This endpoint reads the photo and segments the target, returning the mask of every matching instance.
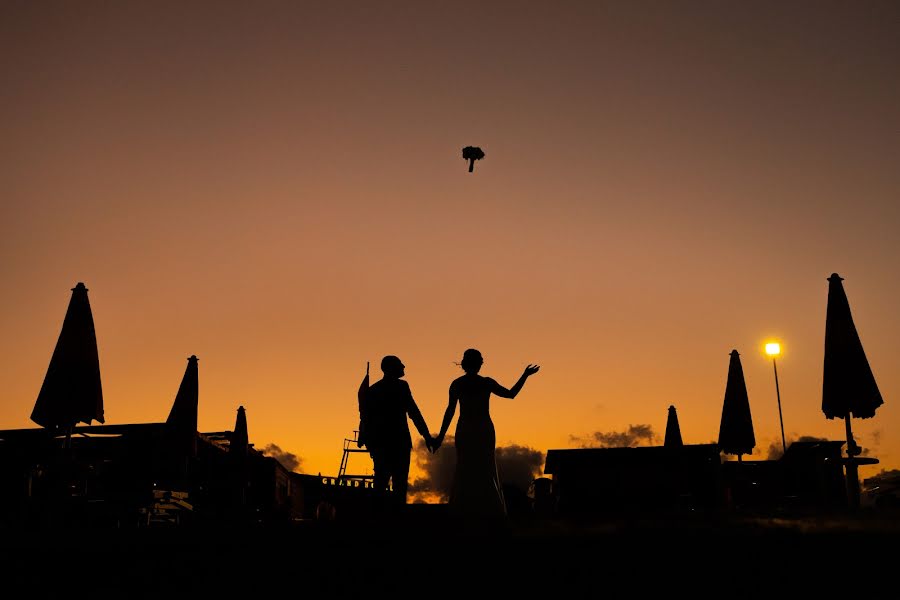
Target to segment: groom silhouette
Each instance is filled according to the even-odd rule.
[[[405,366],[397,356],[388,355],[380,361],[384,377],[369,387],[366,397],[367,432],[366,445],[373,459],[374,467],[374,486],[377,494],[382,495],[388,488],[388,482],[392,483],[394,505],[404,505],[406,500],[412,441],[406,417],[411,418],[430,451],[433,447],[433,439],[419,409],[414,400],[408,383],[400,378],[405,375]]]

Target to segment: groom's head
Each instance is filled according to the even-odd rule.
[[[390,355],[384,357],[381,362],[381,368],[385,376],[389,378],[401,378],[404,374],[405,366],[397,356]]]

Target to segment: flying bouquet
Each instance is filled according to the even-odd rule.
[[[469,162],[469,167],[468,171],[473,173],[474,165],[474,161],[483,159],[485,157],[485,153],[478,147],[467,146],[463,148],[462,153],[463,158]]]

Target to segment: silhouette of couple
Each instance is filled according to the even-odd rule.
[[[374,461],[374,485],[377,493],[384,493],[392,482],[395,505],[404,505],[406,501],[412,441],[406,417],[411,418],[432,454],[439,450],[459,404],[460,411],[455,438],[457,461],[450,497],[450,507],[458,514],[467,516],[502,517],[507,513],[495,460],[495,432],[489,411],[489,401],[491,394],[506,398],[515,398],[528,378],[539,370],[539,366],[529,364],[512,388],[507,389],[491,378],[478,375],[484,361],[479,350],[467,349],[459,365],[465,373],[450,384],[449,401],[439,434],[433,438],[413,397],[408,383],[401,379],[405,374],[405,366],[397,356],[385,356],[380,364],[384,376],[367,390],[363,412],[366,430],[366,445]]]

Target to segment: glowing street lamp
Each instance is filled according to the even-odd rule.
[[[776,357],[781,354],[781,345],[777,342],[770,342],[765,344],[765,351],[767,355],[772,357],[775,377],[777,399],[778,403],[779,417],[780,422],[783,447],[783,452],[786,453],[786,446],[780,397],[780,392],[777,372]]]

